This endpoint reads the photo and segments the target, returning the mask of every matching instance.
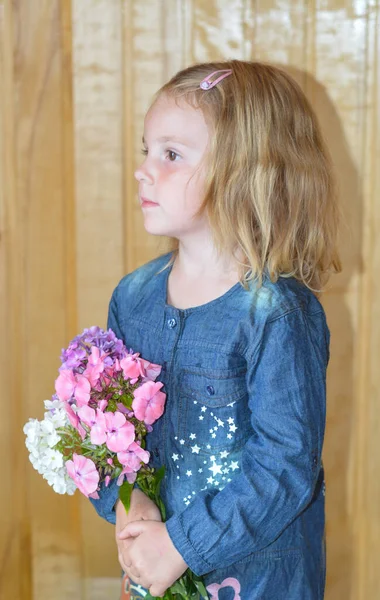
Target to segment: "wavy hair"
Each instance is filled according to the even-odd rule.
[[[233,60],[193,65],[179,72],[157,92],[156,98],[164,94],[202,110],[210,132],[210,141],[206,157],[206,180],[205,195],[198,214],[206,210],[215,246],[218,252],[229,252],[235,257],[239,265],[241,283],[246,287],[252,278],[261,286],[265,274],[275,283],[279,277],[294,277],[318,295],[333,272],[339,273],[342,269],[337,249],[337,237],[340,215],[331,160],[314,111],[300,87],[286,72],[274,66],[258,62]],[[231,68],[232,73],[213,88],[204,92],[198,85],[212,71]],[[174,253],[167,267],[174,261],[179,241],[171,238],[170,246]]]

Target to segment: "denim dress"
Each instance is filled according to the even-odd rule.
[[[202,575],[211,600],[320,600],[324,597],[325,567],[324,473],[321,457],[325,425],[326,380],[330,335],[323,306],[308,288],[293,278],[280,277],[275,284],[266,275],[261,289],[252,281],[247,291],[239,282],[220,297],[200,306],[179,310],[167,303],[167,283],[171,267],[162,270],[170,258],[170,253],[159,257],[124,277],[114,291],[109,306],[108,326],[131,348],[149,361],[162,365],[159,381],[163,381],[167,399],[164,415],[156,422],[146,439],[153,467],[165,465],[166,473],[161,489],[167,512],[167,529],[172,542],[194,573]],[[118,496],[118,488],[114,480],[109,487],[100,489],[100,500],[91,500],[100,516],[115,524],[114,506]]]

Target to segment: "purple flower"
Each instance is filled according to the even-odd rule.
[[[62,364],[59,370],[73,369],[80,374],[86,367],[88,359],[91,355],[91,350],[93,346],[97,347],[102,355],[107,354],[103,361],[106,366],[113,366],[116,360],[120,361],[129,353],[124,345],[122,340],[118,339],[111,329],[106,331],[97,326],[93,326],[86,329],[72,340],[71,340],[67,348],[62,350],[61,357]]]

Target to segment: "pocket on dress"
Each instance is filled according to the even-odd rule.
[[[219,450],[236,450],[242,446],[252,432],[250,424],[250,413],[248,405],[248,396],[245,378],[245,373],[233,373],[199,370],[185,370],[181,373],[180,382],[180,390],[178,431],[184,445],[191,447],[193,452],[210,454]]]

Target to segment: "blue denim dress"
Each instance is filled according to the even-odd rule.
[[[326,380],[330,335],[322,305],[308,288],[293,278],[282,277],[274,284],[267,276],[261,289],[253,281],[247,291],[239,282],[222,296],[203,305],[182,310],[167,304],[167,282],[171,267],[162,270],[171,256],[166,253],[124,277],[115,290],[110,303],[108,325],[131,348],[147,360],[162,365],[161,380],[167,395],[166,411],[148,436],[147,445],[153,466],[166,465],[166,475],[162,485],[162,496],[167,509],[167,528],[174,545],[192,570],[203,577],[211,600],[320,600],[324,597],[325,571],[324,475],[321,457],[325,425]],[[99,500],[92,500],[97,512],[111,523],[115,523],[114,505],[118,496],[118,486],[113,481],[108,488],[102,488]]]

